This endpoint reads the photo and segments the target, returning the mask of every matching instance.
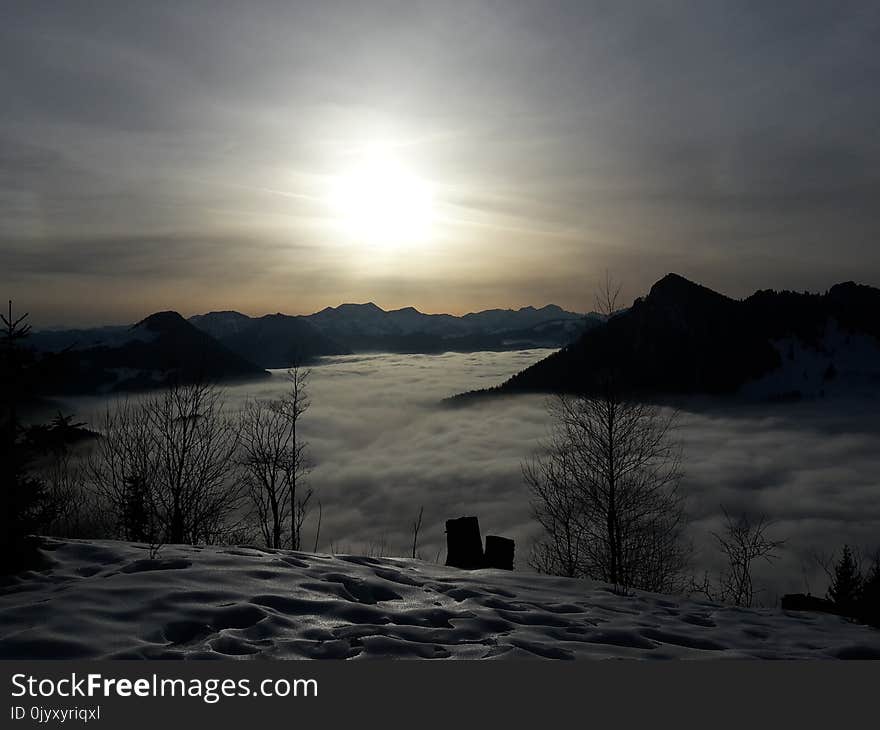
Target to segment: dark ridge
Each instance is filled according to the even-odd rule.
[[[871,335],[880,340],[880,289],[848,282],[836,285],[825,294],[759,291],[742,301],[734,300],[671,272],[654,284],[647,296],[599,326],[589,329],[576,341],[516,375],[495,389],[462,395],[463,400],[502,394],[530,392],[595,392],[610,372],[625,389],[645,394],[698,394],[721,395],[735,393],[747,382],[776,370],[783,362],[774,342],[789,336],[817,349],[831,321],[847,332]],[[831,363],[827,373],[836,372]]]
[[[165,311],[150,315],[128,329],[127,334],[93,346],[44,354],[43,362],[47,376],[45,386],[48,393],[63,394],[108,391],[143,390],[162,386],[170,382],[214,381],[264,376],[265,370],[228,349],[211,336],[195,327],[177,312]]]
[[[282,368],[311,361],[320,356],[350,354],[350,350],[321,332],[305,318],[277,313],[251,320],[245,327],[221,339],[221,342],[234,352],[264,368]]]

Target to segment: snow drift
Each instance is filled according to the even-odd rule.
[[[489,570],[466,572],[416,560],[311,554],[249,547],[165,546],[158,557],[150,560],[146,546],[109,541],[49,540],[44,551],[49,568],[21,575],[0,590],[0,658],[372,658],[708,658],[880,658],[880,632],[831,615],[740,608],[637,592],[631,596],[617,596],[605,585],[577,580]]]

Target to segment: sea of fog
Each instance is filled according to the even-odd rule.
[[[548,354],[547,350],[430,355],[375,354],[327,358],[311,368],[310,391],[312,405],[301,423],[315,467],[309,479],[324,510],[318,551],[410,555],[412,526],[421,508],[425,508],[418,553],[426,560],[444,559],[444,520],[463,515],[478,515],[484,534],[500,534],[517,539],[517,566],[526,570],[529,546],[539,532],[530,515],[529,494],[521,478],[521,461],[533,452],[549,427],[545,398],[536,395],[501,398],[458,408],[443,407],[441,399],[462,391],[494,385]],[[765,603],[773,603],[780,593],[794,591],[824,593],[827,582],[813,555],[826,555],[846,542],[864,548],[880,547],[880,425],[876,402],[830,400],[790,404],[748,405],[700,401],[681,402],[679,419],[685,474],[681,487],[691,516],[691,535],[696,547],[695,573],[719,567],[711,532],[720,528],[722,504],[731,513],[765,514],[774,521],[769,535],[787,540],[775,564],[758,566],[759,582],[766,587]],[[274,398],[285,389],[284,371],[275,371],[269,379],[226,387],[229,410],[235,410],[247,397]],[[107,403],[93,397],[66,400],[66,407],[88,423]],[[314,533],[306,533],[305,546],[312,547]]]

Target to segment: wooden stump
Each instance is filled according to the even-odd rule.
[[[475,515],[446,520],[447,550],[446,565],[466,569],[475,569],[483,567],[483,549],[478,519]]]
[[[513,570],[514,562],[515,543],[513,539],[492,535],[488,535],[486,539],[484,559],[484,567],[508,570]]]

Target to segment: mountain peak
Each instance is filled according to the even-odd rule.
[[[706,287],[696,283],[676,273],[668,273],[652,286],[646,300],[656,302],[670,301],[689,302],[696,298],[704,299],[725,300],[729,298]]]
[[[153,313],[135,324],[133,328],[143,327],[152,331],[161,331],[180,327],[181,324],[186,324],[186,321],[178,312],[169,310]]]
[[[705,288],[700,285],[692,281],[677,273],[671,272],[665,275],[652,286],[651,293],[656,289],[687,288]]]
[[[393,312],[398,313],[417,314],[421,314],[421,312],[412,306],[408,306],[397,310],[393,310]]]
[[[353,311],[351,310],[367,311],[373,313],[384,313],[384,311],[373,302],[368,302],[366,303],[344,303],[336,307],[337,311]]]
[[[198,315],[194,315],[193,318],[198,317],[223,316],[229,317],[242,318],[249,318],[248,316],[236,310],[218,310],[216,311],[211,311],[205,314]]]

